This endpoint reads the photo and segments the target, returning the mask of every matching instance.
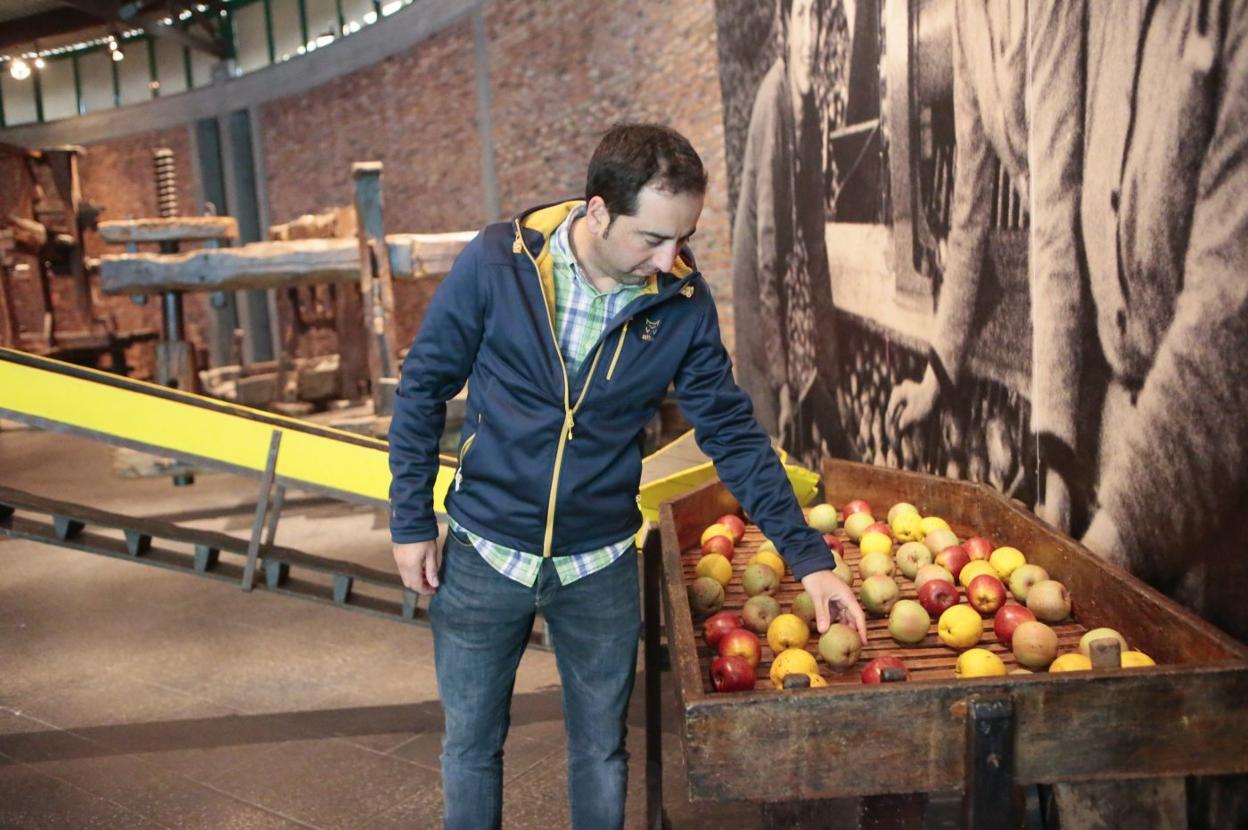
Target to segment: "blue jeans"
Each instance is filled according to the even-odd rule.
[[[448,532],[438,587],[430,606],[439,692],[445,717],[445,734],[441,759],[444,796],[444,827],[448,830],[481,830],[501,827],[503,748],[510,721],[510,705],[516,671],[538,610],[542,613],[554,647],[561,680],[565,729],[568,742],[568,787],[573,829],[600,830],[623,827],[629,756],[625,748],[627,702],[633,688],[640,627],[640,605],[637,554],[631,549],[605,569],[563,587],[551,560],[544,560],[536,584],[530,589],[496,572],[467,541]]]

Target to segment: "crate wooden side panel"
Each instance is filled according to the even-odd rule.
[[[1100,778],[1144,777],[1248,771],[1243,742],[1248,732],[1248,714],[1239,703],[1248,692],[1248,671],[1233,666],[1225,668],[1173,669],[1135,676],[1122,669],[1102,674],[1065,675],[989,680],[896,684],[885,687],[843,687],[776,694],[745,693],[704,700],[687,708],[684,737],[690,794],[693,799],[742,799],[770,801],[961,789],[965,778],[966,702],[974,695],[1005,691],[1013,697],[1017,715],[1015,778],[1022,784]]]
[[[899,653],[911,667],[915,682],[868,688],[857,683],[857,673],[835,676],[820,664],[830,688],[778,693],[765,679],[771,653],[766,647],[755,692],[712,694],[707,673],[711,655],[691,617],[685,590],[697,560],[699,532],[719,515],[740,509],[718,481],[663,506],[660,523],[663,542],[663,593],[678,696],[685,720],[681,733],[693,799],[782,800],[959,789],[964,780],[966,702],[972,694],[1006,692],[1014,697],[1019,727],[1015,775],[1022,782],[1248,771],[1248,710],[1237,704],[1248,691],[1248,663],[1243,646],[1088,552],[987,487],[833,460],[823,470],[829,501],[839,506],[851,498],[866,498],[881,512],[900,499],[915,503],[924,513],[944,515],[961,537],[974,531],[1017,546],[1073,589],[1079,620],[1056,626],[1065,652],[1089,626],[1113,625],[1165,665],[1152,669],[955,681],[949,679],[956,654],[933,641],[902,649],[888,637],[885,620],[871,621],[865,657]],[[732,559],[736,575],[762,539],[752,526]],[[800,585],[782,585],[780,605],[786,609]],[[1011,660],[987,627],[985,646]],[[730,594],[727,607],[739,607],[744,598]],[[847,560],[857,561],[856,546],[846,545]],[[905,597],[909,581],[898,576]]]

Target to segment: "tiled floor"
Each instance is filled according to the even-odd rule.
[[[261,591],[248,594],[231,584],[0,536],[0,828],[213,828],[219,830],[302,827],[371,830],[439,827],[441,813],[438,756],[441,725],[429,630]],[[193,487],[175,489],[167,479],[119,480],[111,474],[111,450],[86,440],[32,431],[0,432],[0,481],[9,486],[118,512],[161,517],[246,536],[252,520],[254,483],[224,475],[201,475]],[[549,829],[568,826],[565,792],[566,763],[557,673],[552,654],[530,648],[519,669],[506,760],[504,827]],[[294,497],[283,514],[278,542],[383,568],[392,568],[386,531],[372,512]],[[751,804],[688,804],[677,738],[668,722],[665,737],[665,803],[673,827],[760,827],[759,809]],[[630,716],[631,777],[627,826],[644,826],[644,725],[640,677]],[[674,717],[671,693],[665,689],[666,717]]]

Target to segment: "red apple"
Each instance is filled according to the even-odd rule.
[[[866,528],[864,534],[871,531],[878,531],[884,534],[894,541],[895,541],[895,537],[891,528],[887,523],[878,521]]]
[[[873,659],[867,664],[862,673],[862,682],[866,684],[875,684],[892,680],[910,680],[910,674],[904,663],[899,658],[886,656]]]
[[[984,617],[993,614],[1004,605],[1007,597],[1006,588],[998,577],[988,574],[981,574],[970,581],[967,590],[968,603]]]
[[[952,545],[942,550],[935,558],[935,563],[944,567],[957,579],[963,567],[970,562],[970,558],[963,546],[959,545]]]
[[[987,560],[995,548],[990,540],[981,536],[975,536],[964,541],[960,544],[967,552],[971,560]]]
[[[736,655],[715,657],[711,664],[711,676],[714,688],[718,692],[748,691],[754,688],[756,679],[754,666],[744,657]]]
[[[743,627],[743,621],[740,615],[732,611],[722,611],[711,616],[704,622],[704,636],[707,644],[713,648],[717,646],[721,638],[732,630]]]
[[[737,628],[723,635],[719,640],[718,651],[721,658],[734,655],[742,657],[756,667],[761,660],[762,653],[760,640],[754,633],[744,628]]]
[[[952,583],[942,579],[931,579],[923,584],[918,593],[918,601],[933,618],[939,618],[940,614],[948,608],[958,604],[959,600],[958,588]]]
[[[871,507],[866,501],[859,499],[855,499],[848,502],[845,506],[842,512],[842,516],[848,516],[857,512],[861,512],[872,513]]]
[[[1023,605],[1015,603],[1009,603],[1001,606],[996,612],[993,622],[993,630],[997,638],[1008,647],[1012,647],[1012,639],[1014,631],[1022,622],[1035,620],[1035,615]]]
[[[833,551],[843,558],[844,554],[844,547],[842,542],[836,535],[830,534],[823,534],[822,537],[829,550]]]
[[[721,535],[717,535],[708,538],[702,545],[702,554],[705,555],[713,553],[717,553],[723,555],[731,561],[733,556],[734,546],[733,541],[728,537]]]
[[[721,524],[728,528],[732,533],[734,543],[739,543],[745,534],[746,526],[742,519],[734,514],[726,514],[716,519],[716,523]]]

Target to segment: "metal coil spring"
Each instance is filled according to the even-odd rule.
[[[160,148],[153,151],[153,159],[158,208],[158,213],[163,218],[178,216],[177,183],[174,151],[168,148]]]

